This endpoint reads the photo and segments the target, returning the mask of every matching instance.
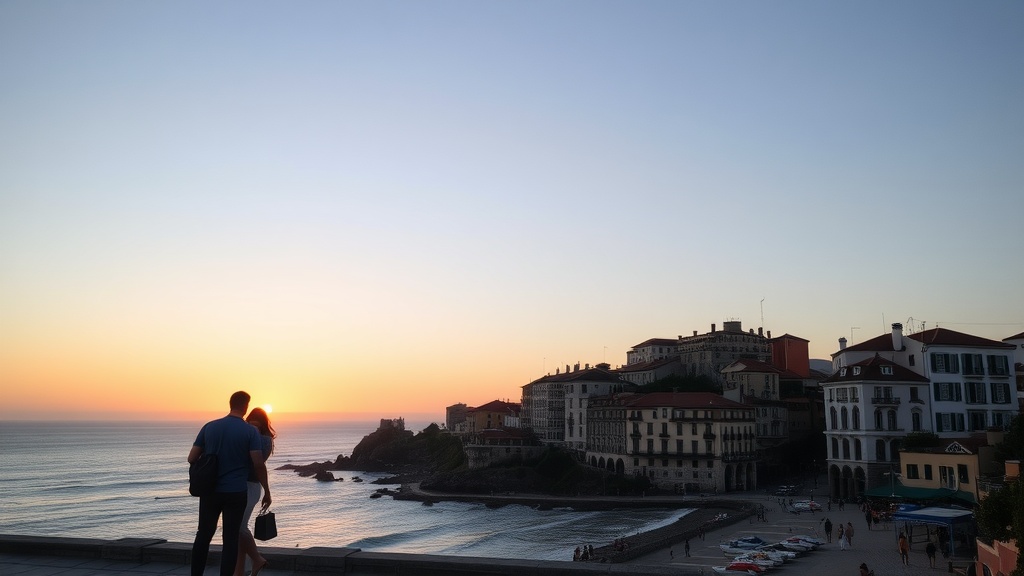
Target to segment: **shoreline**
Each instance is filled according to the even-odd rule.
[[[539,494],[453,494],[423,490],[418,483],[404,483],[398,490],[382,489],[377,493],[399,500],[419,501],[427,505],[443,501],[482,503],[487,506],[523,505],[538,509],[569,508],[578,511],[611,510],[626,508],[655,508],[692,509],[692,511],[671,524],[618,539],[619,546],[612,542],[594,546],[594,558],[587,562],[625,563],[699,536],[701,529],[710,532],[744,520],[753,514],[755,503],[747,500],[676,496],[625,497],[609,496],[554,496]]]

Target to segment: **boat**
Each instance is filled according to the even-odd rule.
[[[749,576],[758,576],[759,573],[752,570],[743,570],[730,568],[726,566],[713,566],[712,570],[717,574],[725,576],[739,576],[745,574]]]

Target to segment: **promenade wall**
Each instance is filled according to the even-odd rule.
[[[691,572],[668,566],[641,566],[624,564],[546,561],[431,555],[364,552],[355,548],[335,548],[319,547],[302,549],[261,546],[261,551],[275,569],[298,573],[368,575],[435,576],[589,576],[602,575],[661,576],[687,574]],[[72,557],[141,564],[151,563],[188,565],[191,558],[191,544],[168,542],[162,539],[140,538],[127,538],[115,540],[26,536],[0,534],[0,554],[33,555],[49,557]],[[220,546],[213,545],[210,551],[210,565],[220,565]]]

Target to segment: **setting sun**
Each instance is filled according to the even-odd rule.
[[[272,413],[272,406],[268,404],[262,406],[262,409],[268,414]]]

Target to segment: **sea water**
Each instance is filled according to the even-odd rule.
[[[369,551],[554,560],[571,560],[573,548],[587,544],[599,546],[624,536],[670,524],[690,510],[646,509],[580,512],[565,509],[539,510],[517,504],[493,509],[477,504],[444,501],[428,507],[418,502],[369,497],[382,485],[372,483],[380,474],[347,471],[334,473],[342,482],[320,482],[277,467],[286,464],[305,464],[335,459],[340,454],[349,455],[358,442],[377,427],[377,422],[282,423],[268,468],[279,534],[271,545],[288,547],[349,546]],[[186,457],[201,423],[112,423],[0,422],[0,532],[9,534],[95,538],[150,537],[176,542],[192,542],[196,527],[199,500],[188,495]]]

